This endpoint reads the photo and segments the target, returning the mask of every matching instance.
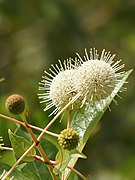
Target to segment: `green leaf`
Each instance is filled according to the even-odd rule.
[[[28,141],[22,137],[18,136],[11,132],[11,130],[9,130],[8,133],[9,133],[9,137],[11,142],[12,147],[17,158],[18,158],[23,155],[26,151],[31,145],[29,141]],[[27,162],[28,162],[35,160],[31,157],[35,155],[36,155],[36,150],[33,148],[24,158],[23,160]]]
[[[77,131],[80,135],[80,143],[78,147],[77,148],[79,152],[83,152],[82,151],[88,139],[92,132],[92,131],[96,126],[105,112],[108,107],[123,85],[126,81],[132,70],[130,70],[127,72],[122,76],[121,77],[119,82],[115,88],[112,93],[107,99],[100,102],[96,102],[92,104],[88,104],[88,106],[81,109],[77,111],[72,120],[71,124],[71,128],[72,128]],[[74,154],[76,155],[70,157],[70,162],[68,157],[67,156],[68,161],[67,165],[71,167],[73,167],[78,159],[78,155]],[[67,178],[70,174],[71,171],[67,168],[66,169],[65,174],[65,178]]]
[[[28,163],[24,166],[25,167],[21,169],[22,172],[29,176],[33,178],[33,180],[39,180],[43,179],[52,180],[52,178],[48,169],[45,163],[42,163],[39,161],[34,160],[36,161],[32,161]],[[40,141],[40,143],[41,145],[44,150],[50,159],[54,159],[58,150],[57,149],[52,143],[44,138]],[[19,126],[16,130],[16,135],[18,136],[22,136],[27,139],[28,139],[29,135],[29,134],[20,127]],[[56,141],[56,138],[55,139]]]
[[[69,151],[65,149],[63,149],[61,148],[58,152],[56,156],[56,161],[61,162],[68,156],[69,156]]]
[[[72,172],[69,178],[69,180],[79,180],[79,178],[75,172]],[[88,179],[87,178],[87,180],[88,180]]]
[[[48,180],[52,180],[52,178],[48,169],[45,163],[42,163],[38,161],[34,161],[27,163],[27,164],[22,170],[22,172],[28,176],[30,176],[32,180],[44,180],[44,179]]]
[[[41,179],[39,172],[39,167],[36,166],[36,162],[34,161],[27,163],[21,171],[25,174],[29,176],[34,180],[38,180]],[[45,170],[45,169],[44,167],[44,171],[47,173]]]
[[[25,174],[22,172],[16,169],[13,169],[15,170],[11,173],[10,178],[14,177],[13,180],[29,180],[32,179],[30,180],[34,179],[30,177],[32,176],[27,176],[29,175]],[[0,162],[0,173],[1,175],[4,170],[9,171],[7,170],[11,169],[12,166],[10,166],[4,163]]]
[[[56,161],[60,163],[54,168],[57,169],[56,171],[55,169],[56,173],[58,169],[58,171],[63,172],[67,166],[70,160],[70,151],[69,151],[65,149],[60,149],[57,154],[56,157]]]
[[[0,158],[0,162],[2,162],[11,166],[13,166],[16,161],[16,159],[14,155],[14,152],[12,151],[4,151],[4,153],[2,153],[2,155]],[[10,162],[9,160],[10,158]],[[1,155],[1,154],[0,154],[0,155]]]
[[[79,158],[86,158],[86,157],[83,153],[78,151],[77,149],[72,149],[74,150],[69,151],[65,149],[60,149],[56,156],[56,161],[60,163],[56,166],[54,171],[57,172],[63,172],[67,166],[70,160],[75,156]]]
[[[79,158],[87,159],[85,158],[87,158],[86,155],[83,154],[83,153],[76,149],[74,149],[70,151],[70,156],[74,156],[75,155]]]
[[[18,165],[17,164],[16,168],[19,172],[20,171],[27,165],[27,163],[23,163]]]

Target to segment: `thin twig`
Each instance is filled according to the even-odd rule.
[[[72,104],[80,97],[80,93],[78,93],[70,102],[66,104],[64,108],[56,114],[56,115],[48,124],[41,133],[37,139],[38,139],[39,142],[42,138],[42,137],[44,134],[56,120],[68,107]]]
[[[60,136],[57,134],[46,130],[46,131],[42,128],[29,124],[28,123],[28,127],[30,127],[31,128],[42,132],[44,130],[46,134],[56,137]],[[1,114],[0,113],[0,117],[11,121],[19,124],[25,127],[25,123],[18,120],[14,118],[12,118],[8,116]]]
[[[36,155],[35,155],[31,157],[35,158],[34,159],[44,163],[46,162],[44,160],[43,157]],[[54,161],[50,160],[51,165],[54,166],[58,164],[60,164],[56,161]]]
[[[35,143],[38,150],[41,155],[46,163],[49,164],[47,166],[51,175],[53,176],[51,177],[55,180],[57,179],[55,174],[54,174],[53,170],[51,166],[52,166],[50,161],[48,157],[44,151],[41,145],[35,136],[32,130],[28,125],[27,119],[26,118],[23,112],[21,115],[20,115],[25,124],[26,129],[31,137],[34,143]]]
[[[72,171],[73,171],[84,180],[87,180],[87,178],[79,172],[79,171],[72,167],[68,166],[66,167],[71,170]]]
[[[64,180],[65,178],[65,172],[63,171],[61,176],[61,180]]]
[[[70,111],[68,111],[68,118],[67,125],[67,129],[70,128]]]
[[[39,143],[39,141],[38,141],[30,127],[29,128],[25,115],[23,113],[20,115],[25,124],[25,127],[31,137],[33,141],[37,146],[36,146],[40,153],[46,162],[47,160],[49,164],[49,161],[48,156],[47,156]]]
[[[19,158],[9,171],[3,176],[1,180],[6,180],[6,179],[12,172],[16,167],[23,159],[32,149],[36,146],[34,142],[25,153]]]

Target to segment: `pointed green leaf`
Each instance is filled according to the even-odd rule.
[[[60,163],[54,168],[58,169],[58,171],[63,172],[63,171],[66,167],[68,164],[70,160],[70,154],[68,150],[64,149],[60,149],[56,156],[56,161]]]
[[[9,179],[13,177],[13,180],[28,180],[32,179],[30,180],[35,179],[31,177],[33,176],[27,176],[29,175],[25,174],[22,172],[16,169],[14,169],[14,171],[10,174]],[[0,177],[1,175],[5,169],[7,172],[10,168],[11,169],[12,166],[10,166],[4,163],[0,162]]]
[[[23,173],[33,178],[33,180],[39,180],[44,179],[51,180],[52,178],[46,164],[44,163],[39,162],[41,161],[34,160],[36,161],[32,161],[26,164],[21,170]],[[57,148],[49,141],[44,138],[40,141],[40,143],[42,147],[43,148],[50,159],[54,159],[56,155],[57,151]],[[22,130],[24,129],[20,127],[16,129],[15,134],[18,136],[25,137],[23,138],[29,139],[29,135],[26,131]],[[56,138],[55,139],[56,141]]]
[[[11,142],[12,147],[17,158],[18,158],[23,155],[26,151],[31,145],[30,142],[25,139],[25,138],[18,136],[11,132],[11,130],[9,130],[8,133],[9,133],[9,137]],[[35,160],[31,157],[35,155],[36,155],[36,150],[33,148],[25,157],[23,160],[27,162],[28,162]]]
[[[74,156],[75,155],[79,157],[77,158],[81,158],[86,159],[87,158],[86,155],[83,154],[83,153],[76,149],[74,149],[70,151],[70,156]]]
[[[63,149],[61,148],[58,152],[56,156],[56,161],[61,162],[68,156],[69,156],[69,151],[65,149]]]
[[[132,70],[130,70],[123,75],[122,75],[119,82],[115,88],[112,93],[107,99],[100,102],[96,102],[92,104],[88,104],[88,106],[77,111],[75,115],[72,120],[71,124],[71,128],[72,128],[77,131],[80,135],[80,143],[78,147],[77,148],[79,152],[83,152],[82,151],[92,131],[96,126],[106,110],[114,99],[114,98],[120,90],[123,85],[126,81]],[[68,164],[68,166],[73,167],[78,159],[78,156],[74,155],[70,160]],[[65,178],[67,178],[68,177],[71,171],[67,168],[66,167]]]
[[[56,156],[56,161],[60,163],[56,166],[54,171],[58,173],[59,172],[63,172],[67,166],[69,162],[74,156],[80,158],[86,158],[86,157],[83,153],[78,151],[77,149],[72,149],[74,150],[69,151],[65,149],[60,149]]]
[[[27,163],[23,163],[18,165],[17,164],[16,168],[19,172],[20,171],[27,165]]]

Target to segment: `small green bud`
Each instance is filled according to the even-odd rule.
[[[5,107],[6,105],[7,110],[11,113],[16,115],[19,114],[23,113],[25,107],[25,103],[24,99],[21,95],[17,94],[13,94],[9,96],[6,100]]]
[[[79,140],[79,136],[78,132],[77,132],[70,128],[66,129],[65,129],[62,131],[61,132],[58,139],[60,146],[61,147],[64,149],[71,150],[77,147]]]

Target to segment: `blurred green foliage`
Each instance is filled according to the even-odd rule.
[[[48,116],[49,112],[42,112],[44,105],[40,105],[37,97],[38,89],[38,83],[41,79],[41,75],[44,75],[43,71],[48,69],[52,63],[57,63],[58,59],[64,60],[71,56],[74,57],[76,52],[83,54],[85,47],[96,47],[100,53],[103,48],[117,54],[116,59],[122,58],[125,65],[125,71],[132,68],[135,69],[135,0],[124,1],[120,0],[96,0],[90,1],[86,0],[82,1],[68,0],[37,0],[0,0],[0,77],[5,77],[5,81],[0,84],[0,113],[9,115],[6,111],[4,103],[7,96],[12,93],[18,93],[23,94],[27,102],[27,106],[31,114],[30,123],[43,127],[50,119]],[[135,87],[135,76],[133,72],[129,79],[129,84],[125,85],[129,91],[122,93],[123,100],[117,99],[119,105],[111,104],[112,111],[105,114],[100,124],[89,140],[84,151],[88,158],[85,160],[80,160],[76,167],[85,174],[96,180],[109,179],[122,179],[127,178],[131,179],[135,178],[135,174],[134,170],[135,164]],[[3,119],[0,119],[0,136],[4,137],[5,145],[9,145],[9,140],[7,131],[9,128],[13,131],[17,126]],[[64,125],[64,121],[59,125],[57,121],[53,126],[55,132],[59,132],[59,127],[61,130]]]

